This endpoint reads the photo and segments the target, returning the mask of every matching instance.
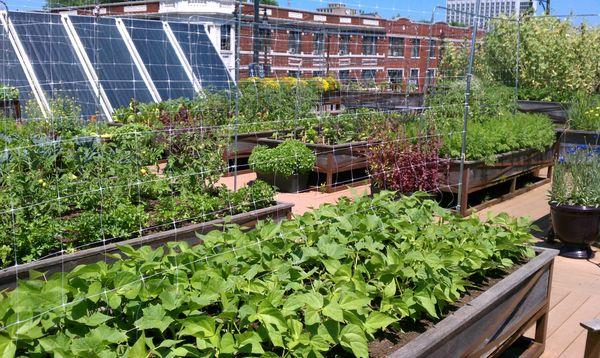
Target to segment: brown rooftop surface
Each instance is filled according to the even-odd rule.
[[[545,352],[542,357],[546,358],[555,357],[583,357],[585,347],[586,333],[579,323],[600,317],[600,252],[595,258],[589,261],[568,259],[561,257],[556,257],[551,296],[551,308],[548,325],[548,338]],[[548,184],[481,211],[479,215],[483,218],[489,213],[494,214],[505,212],[513,216],[528,216],[541,228],[545,230],[549,227],[549,208],[547,202],[547,193],[550,187]],[[369,186],[362,186],[332,193],[321,193],[314,191],[298,194],[278,194],[277,200],[295,203],[294,214],[301,214],[324,203],[333,203],[343,196],[351,196],[369,193]],[[238,185],[244,185],[257,177],[253,174],[245,174],[238,176]],[[233,187],[233,177],[221,179],[228,187]],[[540,240],[539,245],[547,247],[552,245],[547,244]],[[530,329],[525,335],[532,337],[533,330]],[[543,233],[535,235],[542,237]]]

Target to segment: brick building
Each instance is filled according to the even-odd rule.
[[[390,83],[401,88],[421,92],[427,81],[435,75],[439,61],[440,46],[445,41],[462,41],[471,35],[471,28],[450,26],[445,23],[432,24],[415,22],[405,18],[385,19],[375,14],[364,14],[340,4],[334,4],[316,11],[311,11],[264,5],[260,5],[259,37],[254,39],[254,9],[252,3],[243,3],[240,41],[240,78],[251,75],[254,41],[259,41],[259,64],[264,66],[267,76],[279,77],[292,76],[308,77],[329,75],[338,78],[343,82],[380,83]],[[237,9],[233,0],[152,0],[107,4],[102,4],[95,12],[100,15],[129,16],[170,20],[176,19],[204,23],[210,38],[223,57],[230,71],[234,71],[235,59]],[[94,13],[93,5],[84,7],[53,9],[53,11],[88,15]]]

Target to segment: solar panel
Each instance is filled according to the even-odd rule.
[[[74,29],[82,44],[104,90],[113,108],[127,106],[132,99],[143,103],[153,101],[152,96],[135,64],[131,55],[118,29],[114,18],[98,18],[83,16],[69,16]]]
[[[200,24],[192,24],[177,22],[168,22],[171,28],[195,74],[200,80],[203,88],[209,90],[227,90],[234,86],[233,81],[220,56],[213,45],[205,31],[204,26]]]
[[[66,32],[59,15],[41,13],[9,12],[9,17],[13,24],[22,45],[30,60],[31,64],[41,86],[49,100],[61,97],[74,99],[81,108],[82,114],[86,116],[98,113],[98,100],[93,91],[90,83],[87,79]]]
[[[19,60],[11,44],[7,34],[2,26],[0,26],[0,47],[2,63],[0,67],[0,84],[7,85],[19,89],[19,101],[24,115],[27,103],[32,98],[30,86]]]
[[[149,20],[129,19],[122,19],[135,46],[152,79],[155,86],[160,95],[162,100],[173,99],[183,97],[191,98],[195,96],[195,90],[164,30],[162,22]]]

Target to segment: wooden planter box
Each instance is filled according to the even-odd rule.
[[[519,100],[517,103],[517,107],[519,111],[526,113],[539,113],[548,115],[552,119],[555,124],[563,125],[567,122],[568,118],[568,109],[569,105],[564,103],[556,102],[532,101]]]
[[[409,357],[413,358],[426,357],[497,357],[522,335],[527,329],[535,324],[535,336],[533,342],[521,356],[538,357],[543,353],[545,346],[554,258],[558,255],[558,250],[540,249],[537,256],[525,265],[496,284],[488,290],[395,352],[389,357]]]
[[[526,149],[498,155],[495,164],[487,165],[482,161],[465,161],[462,185],[460,185],[460,160],[451,160],[448,173],[442,176],[439,189],[446,192],[457,193],[460,189],[462,193],[460,213],[465,216],[469,214],[468,201],[468,194],[511,180],[511,193],[502,198],[482,204],[477,209],[489,206],[523,192],[516,192],[516,179],[520,176],[548,167],[547,178],[525,189],[529,190],[548,183],[550,179],[554,160],[555,145],[542,152],[531,149]]]
[[[364,141],[362,142],[355,142],[336,145],[331,145],[303,143],[314,152],[317,157],[317,162],[312,172],[319,174],[325,174],[326,178],[325,192],[332,192],[337,184],[332,181],[335,174],[362,169],[366,169],[368,165],[366,155],[366,151],[368,147],[368,142]],[[268,139],[260,139],[258,143],[271,147],[275,147],[282,143],[284,140]],[[366,180],[368,177],[357,178],[351,182],[341,184],[346,185]]]
[[[572,146],[589,146],[593,149],[597,150],[600,146],[600,131],[586,131],[566,129],[557,129],[557,136],[560,143],[560,148],[559,152],[561,156],[567,153],[567,149]]]
[[[28,279],[30,270],[52,274],[58,272],[67,272],[80,265],[102,261],[111,262],[115,260],[106,255],[120,253],[119,246],[128,245],[137,248],[143,246],[159,247],[171,242],[186,242],[193,246],[202,243],[195,234],[204,234],[220,228],[223,224],[230,223],[253,228],[258,221],[267,219],[282,220],[290,217],[293,204],[279,203],[274,206],[231,216],[227,223],[224,218],[198,224],[194,224],[175,229],[152,234],[128,240],[83,250],[70,254],[62,255],[0,270],[0,290],[14,288],[16,284],[16,275],[21,279]]]

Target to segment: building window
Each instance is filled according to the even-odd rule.
[[[231,50],[231,25],[221,25],[221,32],[220,36],[221,44],[221,50]]]
[[[397,70],[388,70],[388,76],[392,89],[397,91],[402,89],[403,79],[403,71],[404,70],[401,69]]]
[[[269,29],[261,29],[259,30],[260,36],[260,48],[263,53],[270,53],[271,51],[271,30]]]
[[[315,77],[325,77],[325,72],[323,71],[313,71],[312,76]]]
[[[435,58],[436,56],[436,41],[432,39],[430,39],[429,42],[429,47],[428,52],[429,58]]]
[[[301,77],[300,76],[300,71],[294,70],[289,70],[288,73],[288,77],[297,78]]]
[[[435,82],[435,69],[428,69],[426,73],[426,78],[425,80],[428,87],[433,85]]]
[[[365,84],[373,84],[375,83],[376,75],[376,70],[363,70],[362,73],[362,79]]]
[[[413,39],[412,42],[412,48],[411,57],[414,58],[419,58],[420,56],[420,48],[421,40],[419,39]]]
[[[396,57],[404,57],[404,46],[405,42],[404,38],[398,38],[392,37],[389,39],[390,41],[389,56]]]
[[[340,70],[338,75],[339,79],[342,84],[348,83],[350,80],[350,71],[348,70]]]
[[[419,69],[411,69],[410,71],[410,75],[408,83],[411,88],[411,90],[416,91],[418,91],[419,85]]]
[[[313,35],[314,47],[314,54],[318,55],[322,55],[324,53],[325,41],[325,35],[321,33],[316,33]]]
[[[288,52],[294,54],[299,54],[300,52],[301,36],[301,32],[295,31],[291,31],[289,32],[288,43]]]
[[[374,55],[376,54],[376,50],[377,38],[374,36],[364,36],[363,39],[363,54],[366,55]]]
[[[341,35],[340,38],[339,54],[342,55],[348,55],[349,53],[349,47],[350,39],[350,35]]]

